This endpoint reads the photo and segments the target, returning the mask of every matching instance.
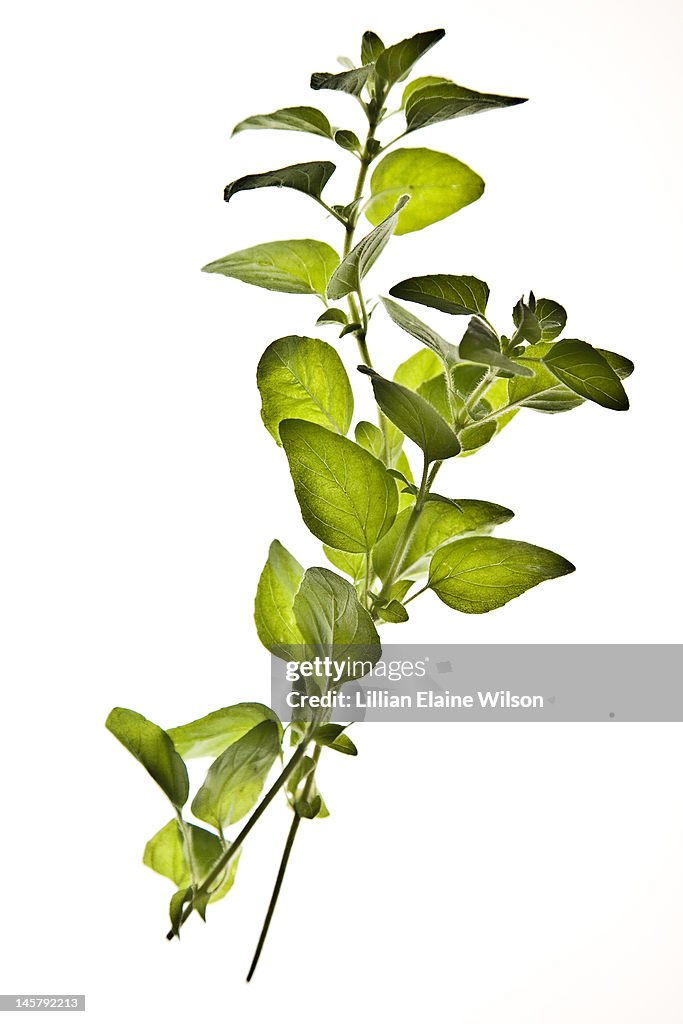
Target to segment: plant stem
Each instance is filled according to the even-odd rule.
[[[386,578],[379,595],[380,598],[385,598],[396,580],[399,578],[404,558],[420,517],[423,508],[428,496],[430,487],[442,463],[435,463],[430,473],[429,463],[425,459],[420,487],[412,510],[402,535],[398,543]]]
[[[302,819],[300,814],[295,809],[285,845],[278,871],[275,884],[266,914],[257,945],[247,976],[246,981],[250,981],[257,967],[267,936],[278,899],[297,832]],[[306,780],[301,798],[306,800],[310,792],[317,764],[321,753],[321,747],[316,745],[313,757],[314,766]]]
[[[237,852],[245,839],[289,777],[303,756],[308,745],[309,737],[305,737],[296,750],[294,754],[259,804],[236,838],[216,862],[193,896],[193,900],[184,910],[179,926],[183,925],[192,912],[194,899],[209,892],[212,884],[224,870]],[[172,930],[166,936],[169,941],[175,936]]]

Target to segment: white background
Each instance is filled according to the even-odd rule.
[[[579,570],[488,616],[457,616],[429,596],[420,599],[402,641],[668,643],[680,640],[679,446],[681,12],[674,0],[623,0],[435,2],[401,14],[389,2],[332,4],[126,3],[65,2],[5,4],[2,37],[2,365],[0,375],[3,743],[1,991],[85,992],[93,1021],[301,1018],[463,1021],[469,1024],[679,1024],[683,1016],[681,725],[374,726],[356,730],[359,759],[324,758],[321,785],[333,812],[327,821],[304,824],[259,974],[248,988],[243,982],[288,823],[283,807],[272,813],[246,847],[234,892],[171,946],[163,938],[171,885],[140,865],[143,843],[169,817],[163,796],[102,726],[111,705],[131,706],[167,727],[240,699],[267,699],[268,661],[253,632],[251,599],[269,542],[276,535],[307,565],[320,561],[319,546],[301,525],[284,460],[260,423],[254,371],[263,347],[280,334],[311,332],[317,300],[278,295],[199,273],[201,264],[259,240],[312,236],[339,245],[339,227],[303,196],[271,190],[222,201],[222,186],[240,174],[319,157],[338,161],[328,201],[347,201],[354,161],[323,139],[269,131],[228,138],[236,120],[283,105],[317,102],[341,125],[360,128],[356,106],[349,97],[308,93],[309,72],[334,69],[338,53],[356,55],[362,30],[371,26],[389,41],[444,24],[449,35],[419,66],[475,88],[531,97],[525,106],[426,129],[413,142],[456,154],[487,179],[485,198],[448,221],[393,241],[369,282],[380,292],[409,273],[476,273],[492,285],[491,311],[504,331],[513,302],[527,289],[559,299],[569,310],[569,334],[630,355],[637,363],[628,415],[586,406],[567,416],[522,415],[481,455],[449,465],[439,486],[449,494],[498,500],[518,513],[501,534],[542,544],[570,557]],[[387,372],[414,347],[378,313],[372,352]],[[348,338],[341,345],[350,370],[357,358]]]

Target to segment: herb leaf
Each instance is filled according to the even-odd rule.
[[[172,819],[150,839],[146,845],[143,856],[143,863],[158,873],[170,879],[181,889],[190,886],[191,876],[183,838],[176,819]],[[222,849],[219,837],[213,833],[191,823],[186,825],[192,846],[192,856],[198,875],[198,882],[202,882],[221,855]],[[209,902],[216,902],[225,896],[233,884],[240,856],[239,851],[230,861],[223,876],[215,881]]]
[[[371,181],[371,197],[366,208],[366,216],[372,224],[378,225],[393,208],[401,195],[411,196],[411,203],[401,212],[395,232],[399,235],[419,230],[449,216],[480,198],[484,190],[484,183],[480,176],[465,164],[450,155],[422,148],[396,150],[387,154],[379,163],[373,173]]]
[[[396,516],[398,499],[395,483],[381,462],[352,441],[315,424],[290,418],[281,424],[280,433],[304,521],[313,534],[332,548],[354,552],[368,552],[390,528]]]
[[[507,107],[527,102],[522,98],[505,96],[474,91],[445,79],[431,79],[420,87],[412,88],[405,101],[405,112],[408,133],[438,122],[499,108]]]
[[[282,735],[282,727],[276,714],[264,704],[253,702],[244,702],[217,710],[189,723],[168,730],[168,734],[172,740],[177,751],[185,758],[208,757],[216,757],[243,735],[262,721],[274,721]]]
[[[472,537],[455,541],[439,549],[432,557],[429,574],[429,586],[445,604],[461,612],[479,614],[501,607],[543,581],[559,577],[573,572],[576,568],[559,554],[527,543],[492,537]]]
[[[311,75],[310,86],[313,90],[331,90],[345,92],[355,96],[359,96],[373,69],[372,63],[359,68],[355,68],[337,73],[328,73],[320,72]]]
[[[376,74],[390,87],[406,77],[416,62],[433,46],[445,36],[445,29],[439,29],[419,33],[387,48],[376,58]]]
[[[331,126],[325,114],[318,109],[308,106],[296,106],[279,109],[269,114],[255,115],[247,118],[238,123],[233,130],[232,135],[251,129],[266,129],[289,130],[310,133],[327,138],[332,138],[333,134]]]
[[[293,239],[259,244],[236,252],[207,264],[202,268],[203,272],[218,274],[273,291],[295,294],[316,294],[324,298],[328,282],[339,262],[339,257],[333,248],[323,242],[311,239]]]
[[[189,793],[189,784],[186,766],[175,748],[171,739],[166,732],[137,712],[123,708],[115,708],[110,713],[106,721],[106,726],[113,734],[143,766],[165,793],[175,808],[180,810],[187,801]]]
[[[192,803],[192,811],[195,816],[220,830],[240,820],[256,803],[272,765],[280,750],[280,739],[278,727],[274,721],[264,721],[253,728],[225,750],[212,764],[203,783]]]
[[[556,343],[544,359],[544,363],[561,382],[582,397],[611,410],[624,411],[629,408],[629,400],[617,374],[611,367],[603,355],[586,342],[574,339],[567,339]]]
[[[257,382],[262,402],[261,413],[264,425],[280,445],[279,424],[286,419],[297,419],[319,424],[341,434],[346,434],[351,422],[354,405],[352,389],[342,361],[334,348],[321,340],[306,337],[291,336],[275,340],[265,351],[257,367]]]
[[[393,209],[386,218],[379,223],[376,228],[362,239],[341,262],[330,279],[327,291],[328,297],[332,300],[338,300],[350,293],[359,291],[362,280],[374,264],[387,244],[396,227],[400,212],[409,200],[409,197],[404,195],[399,197]]]
[[[414,277],[403,280],[390,289],[390,295],[409,301],[419,303],[453,315],[485,315],[489,294],[489,288],[487,284],[476,277],[464,275],[435,274]]]
[[[304,642],[297,625],[293,610],[293,602],[304,575],[304,569],[283,545],[275,539],[270,545],[268,558],[260,577],[256,594],[254,615],[257,632],[261,642],[270,652],[286,659],[291,648],[299,646]]]
[[[309,195],[316,199],[320,199],[322,191],[337,167],[329,161],[318,161],[295,164],[271,171],[245,175],[226,186],[224,190],[224,198],[227,203],[237,192],[265,187],[289,188]]]

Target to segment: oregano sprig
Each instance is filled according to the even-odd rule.
[[[281,542],[273,540],[256,590],[255,625],[261,642],[274,657],[297,661],[303,651],[326,651],[333,645],[358,651],[371,665],[382,656],[378,625],[406,622],[410,603],[430,591],[448,608],[468,614],[489,613],[544,582],[575,571],[568,559],[536,544],[490,535],[514,516],[503,504],[435,493],[434,482],[444,464],[482,450],[524,409],[545,413],[569,412],[588,401],[615,412],[629,408],[622,381],[634,370],[630,359],[580,339],[563,337],[568,317],[560,302],[526,293],[514,304],[509,324],[495,326],[488,315],[489,286],[481,277],[444,270],[403,278],[385,295],[368,295],[367,280],[393,236],[421,230],[475,202],[484,192],[484,179],[459,158],[426,148],[394,148],[402,138],[440,122],[524,103],[519,97],[480,92],[438,76],[409,77],[417,63],[443,38],[445,30],[436,28],[386,46],[375,31],[364,32],[357,64],[345,58],[340,71],[313,73],[309,84],[322,100],[328,90],[348,95],[350,116],[361,108],[365,128],[336,127],[317,105],[285,106],[265,114],[248,114],[234,127],[233,136],[252,130],[293,131],[336,146],[337,158],[356,161],[358,171],[352,196],[335,195],[335,162],[324,158],[244,175],[225,186],[224,201],[258,202],[258,189],[275,187],[314,201],[340,225],[339,251],[317,238],[263,241],[210,262],[202,269],[273,291],[317,297],[326,308],[303,333],[273,339],[258,362],[257,377],[263,423],[287,459],[302,518],[332,567],[303,567]],[[243,844],[274,799],[282,793],[292,809],[292,820],[248,979],[252,978],[265,941],[301,822],[329,815],[315,772],[324,750],[355,757],[358,750],[344,728],[321,711],[283,727],[276,714],[262,703],[235,704],[165,731],[134,711],[114,709],[106,724],[146,770],[171,802],[173,817],[156,831],[145,847],[143,862],[174,882],[168,938],[176,937],[194,910],[205,919],[207,907],[230,891]],[[355,337],[360,357],[358,387],[370,387],[377,407],[377,424],[362,420],[353,429],[354,389],[337,348],[313,334],[314,327],[337,330],[340,351]],[[373,318],[385,316],[420,346],[394,370],[372,362],[370,347]],[[188,817],[189,781],[184,758],[210,758],[206,777],[189,803],[194,822]],[[410,308],[418,305],[460,318],[444,336]],[[391,138],[385,124],[400,115],[405,126]],[[339,683],[321,676],[314,681],[319,692]],[[419,453],[415,475],[407,451],[412,445]]]

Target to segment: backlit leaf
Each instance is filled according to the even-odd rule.
[[[359,291],[361,282],[386,246],[396,226],[401,211],[408,201],[408,196],[400,196],[388,216],[372,231],[361,240],[341,262],[333,274],[329,282],[327,292],[329,298],[335,301],[354,291]]]
[[[248,129],[267,129],[290,130],[310,133],[327,138],[332,138],[332,131],[329,121],[323,112],[310,106],[296,106],[279,109],[269,114],[255,115],[247,118],[238,123],[233,130],[233,135]]]
[[[323,242],[311,239],[297,239],[264,243],[238,251],[208,264],[201,269],[205,272],[219,274],[273,291],[295,294],[317,294],[324,298],[330,277],[339,263],[339,257],[333,248]]]

